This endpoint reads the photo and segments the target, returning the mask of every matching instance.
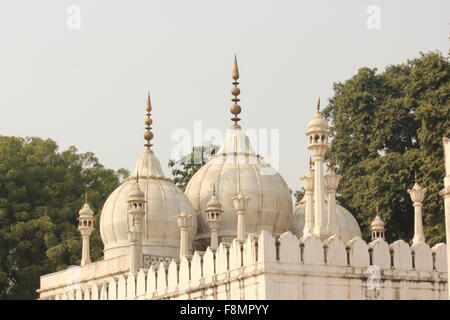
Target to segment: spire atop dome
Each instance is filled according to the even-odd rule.
[[[230,110],[234,117],[230,119],[234,122],[234,123],[231,128],[241,128],[239,124],[237,123],[241,120],[238,116],[241,111],[241,107],[237,104],[240,100],[238,97],[240,93],[240,90],[238,86],[240,82],[236,81],[239,79],[239,73],[236,54],[234,57],[232,73],[232,77],[234,81],[231,83],[235,86],[231,89],[231,92],[234,97],[234,98],[230,100],[235,103],[230,107]]]
[[[308,132],[317,131],[320,136],[323,132],[328,134],[328,124],[327,120],[323,118],[321,113],[320,110],[320,98],[319,96],[318,101],[316,107],[316,111],[311,120],[309,121],[308,126]]]
[[[144,120],[146,126],[145,129],[144,138],[147,142],[143,145],[146,147],[147,152],[152,152],[151,148],[153,145],[152,146],[151,141],[153,138],[153,132],[151,131],[152,127],[151,126],[153,122],[151,118],[151,114],[152,108],[151,104],[150,93],[148,93],[148,96],[146,110],[146,117],[145,122]]]

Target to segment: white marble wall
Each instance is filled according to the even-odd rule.
[[[257,236],[249,236],[244,243],[235,240],[230,244],[221,243],[215,253],[208,248],[205,252],[195,252],[190,259],[184,258],[180,261],[172,260],[169,264],[163,263],[149,269],[141,269],[136,276],[127,272],[98,279],[86,279],[70,285],[66,282],[58,287],[48,274],[41,284],[41,299],[103,299],[107,300],[124,299],[447,299],[447,247],[442,243],[431,248],[425,243],[411,247],[401,239],[389,245],[382,238],[367,244],[360,238],[355,238],[345,244],[335,235],[324,241],[314,237],[310,237],[301,241],[289,232],[281,235],[277,241],[269,232],[263,231]],[[380,283],[373,288],[368,286],[368,281],[371,277]],[[45,288],[50,283],[54,286]],[[60,279],[61,275],[55,274]]]

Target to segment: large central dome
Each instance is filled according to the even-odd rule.
[[[258,155],[254,153],[248,138],[240,128],[233,128],[228,130],[221,147],[215,156],[192,177],[185,192],[195,209],[199,211],[198,231],[194,246],[198,248],[204,248],[210,239],[209,227],[205,221],[207,204],[215,188],[216,196],[222,204],[223,211],[223,221],[219,229],[218,234],[221,241],[229,241],[236,236],[237,216],[231,199],[240,193],[250,198],[245,216],[246,233],[257,233],[263,229],[275,233],[282,233],[288,230],[291,221],[293,208],[292,207],[291,193],[285,181],[281,175]]]
[[[239,72],[235,55],[233,66],[232,75],[234,86],[231,90],[234,104],[230,108],[233,124],[226,134],[221,147],[215,156],[198,171],[194,175],[189,182],[185,192],[194,208],[198,210],[198,229],[194,244],[194,248],[202,250],[207,246],[210,239],[210,230],[206,222],[207,216],[206,210],[208,201],[214,193],[220,202],[223,210],[222,221],[218,230],[219,241],[231,242],[237,235],[237,216],[232,199],[239,194],[250,198],[245,214],[245,229],[247,233],[259,233],[262,229],[274,233],[283,233],[289,229],[293,211],[291,193],[285,181],[279,173],[254,152],[248,138],[239,125],[241,108],[238,104],[240,91],[238,86]]]

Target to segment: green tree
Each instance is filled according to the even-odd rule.
[[[368,237],[370,224],[374,217],[378,205],[381,216],[387,224],[387,239],[392,240],[402,238],[411,240],[413,233],[413,208],[407,189],[414,185],[414,172],[418,171],[419,183],[428,189],[424,202],[424,228],[427,239],[432,244],[445,240],[443,203],[437,192],[443,187],[444,167],[442,136],[450,136],[450,63],[439,52],[431,52],[401,64],[388,66],[382,73],[370,68],[361,68],[356,75],[344,82],[334,84],[334,95],[322,113],[332,121],[331,131],[333,139],[328,157],[334,158],[339,167],[337,172],[344,176],[339,187],[339,201],[352,212],[363,227],[364,236]]]
[[[213,155],[217,152],[219,146],[211,144],[207,146],[197,146],[193,147],[191,153],[182,157],[178,160],[174,160],[170,159],[167,166],[173,170],[171,172],[173,177],[174,182],[181,190],[185,191],[187,185],[189,181],[192,177],[204,164],[210,160]]]
[[[92,153],[78,153],[75,146],[59,153],[57,144],[49,139],[8,137],[0,135],[0,299],[33,299],[37,297],[35,290],[39,287],[39,277],[44,274],[65,269],[70,265],[79,265],[81,257],[81,242],[77,227],[77,215],[84,201],[85,190],[87,185],[89,203],[96,213],[95,218],[98,225],[100,211],[106,198],[119,184],[119,178],[127,174],[122,169],[119,173],[103,167]],[[91,236],[91,256],[94,261],[102,256],[103,245],[97,228]]]

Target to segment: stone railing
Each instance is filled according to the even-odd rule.
[[[192,257],[179,260],[174,259],[169,263],[161,263],[146,269],[142,269],[136,274],[131,274],[125,271],[120,274],[111,274],[102,278],[82,277],[78,283],[64,281],[58,273],[41,277],[41,299],[78,299],[83,300],[152,299],[255,299],[278,298],[271,296],[270,287],[280,279],[293,279],[313,277],[324,279],[335,279],[338,286],[342,286],[342,291],[331,296],[335,298],[348,298],[347,287],[356,286],[360,287],[371,279],[371,271],[375,276],[374,280],[386,281],[386,286],[395,286],[389,283],[404,282],[403,286],[408,294],[406,298],[411,296],[409,291],[418,287],[436,291],[430,298],[440,298],[447,286],[447,249],[444,243],[437,244],[432,249],[427,243],[418,243],[411,247],[401,239],[390,244],[382,239],[378,239],[368,244],[359,237],[344,243],[340,238],[333,236],[323,241],[313,236],[301,241],[289,231],[276,238],[265,230],[258,235],[249,235],[244,243],[235,239],[231,244],[221,243],[215,253],[208,248],[205,252],[195,252]],[[393,290],[385,298],[396,298]],[[306,292],[301,297],[317,297]],[[343,278],[353,282],[341,282]],[[365,298],[356,294],[353,298]],[[241,287],[252,288],[246,291]]]

